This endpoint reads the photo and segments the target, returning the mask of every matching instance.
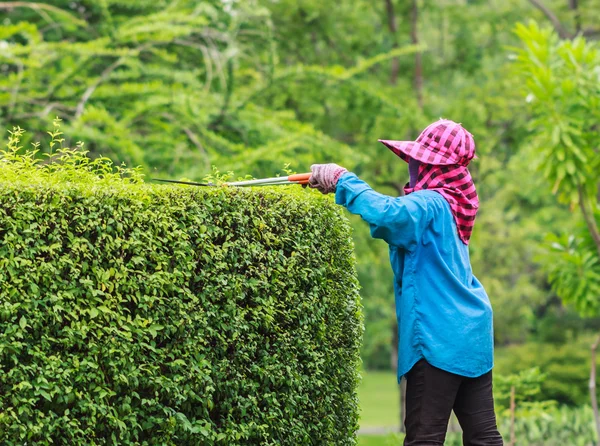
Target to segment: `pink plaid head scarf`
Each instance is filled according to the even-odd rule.
[[[449,202],[457,227],[459,236],[464,243],[468,244],[471,236],[477,211],[479,206],[478,196],[472,179],[467,167],[468,163],[475,157],[475,145],[472,135],[459,124],[449,120],[443,119],[429,125],[420,135],[416,141],[401,141],[379,140],[397,155],[408,163],[411,157],[420,162],[416,185],[412,188],[406,186],[404,189],[406,194],[425,189],[434,190],[442,195]]]

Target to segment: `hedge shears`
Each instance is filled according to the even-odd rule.
[[[258,186],[263,186],[286,185],[294,184],[307,185],[311,176],[311,173],[303,173],[301,174],[295,174],[284,177],[276,177],[232,182],[223,183],[224,186],[235,186],[239,187]],[[217,186],[212,183],[201,183],[184,181],[163,179],[152,179],[155,181],[196,186]]]

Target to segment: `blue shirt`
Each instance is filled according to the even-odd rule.
[[[468,377],[479,377],[493,368],[493,340],[492,309],[487,295],[481,284],[472,273],[467,245],[460,240],[450,206],[443,196],[434,191],[422,190],[397,198],[386,196],[378,193],[352,173],[346,173],[338,181],[336,193],[336,203],[345,206],[351,213],[360,215],[370,226],[372,237],[382,239],[388,243],[391,263],[395,279],[394,284],[399,343],[398,368],[398,380],[409,371],[416,362],[423,358],[436,367],[452,373]]]

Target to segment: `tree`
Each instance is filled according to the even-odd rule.
[[[0,6],[9,25],[4,27],[0,36],[6,47],[0,57],[5,76],[0,81],[0,125],[5,128],[15,124],[30,129],[45,128],[44,122],[57,115],[64,119],[67,132],[75,138],[87,141],[92,154],[103,154],[119,162],[143,166],[172,175],[197,176],[210,172],[211,163],[258,174],[272,173],[283,166],[282,158],[272,155],[285,153],[287,159],[295,158],[305,165],[325,150],[347,160],[350,167],[359,159],[346,146],[287,113],[263,107],[256,98],[269,94],[270,86],[300,77],[330,77],[339,82],[344,73],[336,78],[329,72],[308,67],[279,67],[269,10],[254,4],[238,3],[230,7],[219,1],[197,3],[193,1],[159,2],[136,0],[124,8],[117,2],[55,2],[54,6],[22,2],[2,2]],[[33,141],[41,135],[30,134]]]
[[[540,27],[533,22],[528,25],[518,25],[516,31],[523,45],[517,51],[517,71],[524,78],[527,94],[527,100],[535,117],[531,124],[533,136],[531,145],[537,154],[537,163],[541,172],[561,201],[580,210],[580,217],[586,226],[575,235],[551,238],[553,250],[544,262],[551,282],[558,295],[567,303],[574,305],[583,315],[600,315],[600,260],[599,201],[600,184],[598,173],[600,166],[600,134],[597,129],[600,116],[600,92],[598,88],[597,72],[600,67],[600,53],[595,45],[587,42],[581,36],[571,40],[560,40],[554,31]],[[590,393],[596,420],[597,430],[600,436],[600,422],[596,394],[595,352],[600,342],[600,336],[592,347],[592,362],[590,380]]]

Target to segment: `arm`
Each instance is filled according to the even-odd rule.
[[[428,215],[427,202],[422,197],[414,196],[400,197],[396,198],[383,195],[372,190],[370,186],[352,173],[345,173],[340,178],[337,184],[336,195],[336,203],[345,206],[351,213],[360,215],[370,226],[372,237],[385,240],[388,244],[410,250],[420,239],[424,229],[427,225]]]

